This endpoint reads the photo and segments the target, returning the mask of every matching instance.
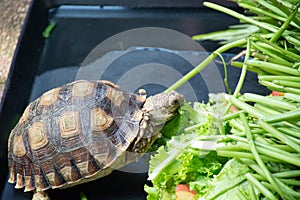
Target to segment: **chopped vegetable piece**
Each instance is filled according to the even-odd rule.
[[[188,185],[184,184],[178,184],[175,189],[176,196],[176,200],[195,200],[196,198],[196,191],[193,190],[191,191]]]
[[[45,29],[42,34],[44,38],[49,38],[51,33],[56,26],[56,22],[51,22]]]

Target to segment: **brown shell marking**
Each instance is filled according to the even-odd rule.
[[[36,122],[28,129],[29,133],[29,143],[32,149],[35,150],[36,150],[43,147],[44,146],[48,143],[48,138],[47,140],[46,132],[44,127],[44,123],[40,122]]]
[[[139,125],[143,113],[140,109],[146,99],[144,97],[124,92],[116,85],[107,81],[96,81],[92,82],[84,81],[77,81],[44,93],[40,98],[36,100],[34,106],[31,104],[26,108],[24,113],[16,127],[11,133],[8,146],[8,152],[10,175],[9,182],[16,183],[16,188],[21,188],[25,186],[25,191],[42,191],[52,188],[67,187],[72,185],[89,181],[106,175],[110,173],[114,167],[119,167],[127,163],[126,157],[124,152],[134,140],[139,130]],[[69,106],[67,102],[75,103]]]
[[[14,142],[13,152],[16,156],[20,157],[25,155],[26,153],[26,152],[23,140],[23,136],[21,135],[17,135],[14,139],[13,144]]]
[[[89,95],[93,92],[94,86],[94,84],[86,81],[76,81],[73,86],[72,95],[74,97],[84,97]]]
[[[62,114],[59,118],[59,123],[60,133],[62,138],[69,138],[79,134],[81,130],[80,126],[79,117],[79,113],[77,112],[73,112],[69,111],[67,112]]]
[[[44,93],[40,98],[39,104],[42,106],[49,106],[53,104],[58,98],[59,90],[61,88],[56,88],[54,89],[53,89]]]
[[[120,106],[121,104],[125,99],[125,98],[122,91],[121,90],[117,90],[113,88],[109,87],[108,86],[107,96],[111,101],[112,102],[113,102],[115,106]]]
[[[113,117],[109,116],[105,111],[100,108],[96,108],[96,109],[91,110],[91,126],[92,130],[97,131],[101,131],[105,130],[111,126],[113,122]]]
[[[24,123],[28,118],[30,114],[30,105],[28,105],[25,110],[19,121],[19,123]]]
[[[121,89],[119,86],[109,81],[105,80],[99,80],[101,81],[97,81],[103,83],[113,88],[116,88]]]

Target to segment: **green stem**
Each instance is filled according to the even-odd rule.
[[[261,60],[276,64],[283,65],[289,67],[293,67],[294,65],[294,64],[285,60],[283,61],[277,59],[261,53],[255,52],[253,52],[252,55],[253,57],[258,59]]]
[[[51,33],[56,26],[56,22],[51,22],[44,30],[42,34],[44,38],[48,38],[47,39],[49,38]]]
[[[267,81],[265,80],[259,79],[259,83],[262,85],[266,86],[267,87],[271,90],[280,91],[278,92],[283,92],[285,91],[283,86],[276,84],[275,83],[271,81]]]
[[[279,131],[283,131],[282,132],[294,137],[299,138],[300,140],[300,132],[297,130],[291,128],[283,127],[279,127],[277,128]]]
[[[267,8],[271,10],[278,9],[280,9],[281,13],[280,15],[284,17],[286,17],[290,14],[290,10],[292,10],[292,6],[286,6],[281,3],[283,3],[282,1],[274,0],[270,0],[274,5],[274,7],[270,9],[268,6]],[[294,21],[296,24],[300,24],[300,20],[297,17],[297,16],[294,17]],[[285,3],[288,3],[286,0]]]
[[[250,183],[255,186],[257,190],[258,190],[263,194],[269,199],[273,200],[277,200],[277,199],[270,190],[269,190],[256,179],[249,173],[245,174],[245,176]]]
[[[268,89],[280,92],[286,92],[286,88],[285,88],[282,86],[276,84],[272,82],[261,80],[259,80],[259,83],[262,85],[266,86]]]
[[[294,198],[295,196],[297,200],[298,198],[299,200],[300,194],[299,192],[297,192],[283,183],[284,182],[280,182],[280,186],[283,188],[286,193],[293,196]],[[272,190],[273,188],[269,183],[265,182],[261,182],[265,187],[270,189]]]
[[[296,69],[295,69],[281,65],[276,64],[262,61],[253,60],[249,60],[247,63],[247,65],[249,65],[255,67],[261,68],[265,70],[265,69],[269,69],[271,71],[277,71],[292,75],[293,76],[300,76],[300,71],[299,71]]]
[[[291,156],[290,152],[291,153],[297,153],[296,151],[287,145],[277,144],[276,142],[274,145],[274,142],[267,139],[266,138],[259,135],[256,135],[255,138],[257,140],[256,144],[260,147],[265,148],[278,153],[281,154],[288,156]],[[253,131],[251,129],[251,131],[253,135]]]
[[[280,178],[276,179],[283,183],[288,185],[299,186],[300,186],[300,181],[299,181],[295,179],[285,179]],[[266,181],[266,180],[263,176],[258,174],[255,174],[253,175],[257,180],[262,181]],[[274,176],[275,178],[275,174],[273,174]]]
[[[269,47],[271,46],[268,46],[263,43],[255,42],[251,42],[254,49],[260,52],[262,52],[269,57],[270,57],[280,62],[281,63],[283,64],[280,64],[286,66],[285,62],[286,63],[287,61],[281,57],[284,57],[280,55],[279,56],[278,52],[274,51],[275,50]],[[276,63],[278,63],[277,61]]]
[[[300,102],[300,95],[289,93],[285,93],[284,96],[285,98],[293,101]]]
[[[243,126],[238,119],[231,119],[229,122],[230,127],[236,128],[236,129],[240,131],[244,131],[244,127]]]
[[[286,35],[284,36],[285,38],[288,42],[297,46],[300,46],[300,40],[296,38],[293,36],[292,37],[292,33],[291,35]]]
[[[300,134],[300,128],[299,126],[289,122],[283,121],[275,123],[271,124],[276,128],[287,128],[297,130]]]
[[[278,80],[292,81],[296,82],[300,82],[300,77],[294,76],[282,76],[266,75],[260,75],[257,77],[261,80],[269,81]]]
[[[236,112],[229,113],[225,115],[220,119],[223,121],[227,121],[234,118],[238,117],[240,113],[245,112],[244,110],[240,110],[238,111],[234,111]]]
[[[258,198],[256,194],[255,193],[253,185],[249,184],[248,185],[247,187],[250,199],[251,200],[257,200]]]
[[[293,137],[289,135],[286,136],[292,141],[300,145],[300,140],[297,138]]]
[[[82,192],[80,192],[80,194],[81,200],[87,200],[87,199],[86,195]]]
[[[247,9],[251,10],[253,13],[253,11],[259,15],[268,16],[276,20],[278,20],[284,22],[287,20],[286,18],[281,16],[277,14],[272,13],[274,12],[270,12],[266,9],[264,9],[254,6],[255,5],[250,5],[246,3],[239,3],[239,7],[240,6]],[[298,28],[300,27],[297,24],[293,23],[293,25]]]
[[[239,159],[255,171],[258,174],[253,174],[253,176],[256,180],[261,181],[262,184],[267,184],[267,188],[273,190],[274,190],[274,187],[265,181],[266,181],[266,177],[262,170],[261,169],[253,160],[245,159]],[[298,183],[299,182],[292,180],[294,179],[282,179],[275,177],[274,173],[273,175],[276,180],[285,193],[286,194],[292,199],[295,199],[292,197],[298,197],[299,193],[297,193],[286,185],[285,183],[289,182],[289,183],[297,185]],[[286,191],[289,190],[288,192]]]
[[[264,118],[265,121],[271,123],[283,121],[295,120],[299,120],[300,118],[300,108],[298,108],[281,114],[271,116]]]
[[[265,121],[261,119],[259,121],[258,119],[258,124],[265,130],[271,134],[273,135],[284,143],[288,145],[292,148],[298,152],[300,152],[300,145],[292,141],[281,132],[269,124]],[[300,163],[300,160],[299,161]]]
[[[284,87],[284,91],[286,92],[295,94],[300,95],[300,89],[293,88],[289,87]]]
[[[232,140],[234,140],[242,142],[247,142],[247,139],[243,137],[239,136],[231,135],[226,135],[226,137]]]
[[[252,106],[244,102],[243,102],[236,98],[232,96],[230,96],[230,100],[232,103],[232,104],[245,111],[254,117],[259,118],[264,118],[265,116],[264,114],[260,112]]]
[[[246,64],[249,59],[251,51],[251,46],[250,39],[248,36],[247,41],[247,45],[245,58],[243,64],[242,70],[240,75],[239,80],[237,84],[236,88],[233,95],[234,97],[238,97],[237,96],[240,92],[244,82],[247,71],[247,66]]]
[[[274,176],[278,177],[279,178],[295,178],[300,177],[300,170],[289,170],[291,171],[286,171],[275,173],[274,172]]]
[[[228,94],[232,95],[231,94],[231,90],[228,83],[228,78],[227,65],[223,57],[220,53],[216,52],[222,61],[224,70],[224,84],[228,92]]]
[[[237,189],[236,191],[236,195],[239,200],[248,200],[249,199],[248,196],[247,197],[245,193],[244,195],[244,190],[242,193],[241,189]]]
[[[263,43],[270,46],[273,50],[278,52],[279,53],[283,56],[295,62],[298,62],[300,59],[300,55],[297,54],[282,48],[278,45],[273,43],[270,41],[262,37],[258,37],[257,39],[258,39]],[[287,66],[286,64],[285,66]]]
[[[284,17],[287,17],[286,11],[285,13],[282,9],[284,7],[286,7],[281,4],[277,4],[278,2],[278,0],[269,0],[273,3],[269,3],[268,1],[262,0],[257,0],[256,2],[263,6],[267,9],[272,11],[272,12],[276,13],[276,15]]]
[[[247,70],[254,73],[261,74],[262,72],[262,70],[260,69],[255,68],[251,66],[249,66],[248,65]],[[232,66],[236,67],[241,68],[243,67],[243,63],[238,61],[233,61],[231,62],[231,66]]]
[[[259,145],[258,147],[257,145],[257,151],[261,154],[262,160],[267,161],[273,160],[277,160],[282,163],[283,162],[291,164],[299,167],[300,166],[300,162],[299,158],[292,153],[287,152],[279,149],[274,150],[274,148],[269,146],[267,147],[263,145]],[[247,143],[243,142],[239,142],[239,144],[235,145],[235,148],[233,144],[232,147],[228,146],[223,146],[218,147],[218,152],[220,148],[220,150],[223,150],[225,148],[230,149],[230,148],[236,151],[239,150],[239,151],[244,150],[245,150],[249,151],[250,149],[249,145]],[[251,157],[252,160],[255,157]],[[267,160],[266,158],[267,156]]]
[[[224,52],[232,48],[241,46],[245,44],[246,42],[246,40],[245,39],[241,39],[236,41],[235,41],[222,46],[213,52],[204,60],[197,66],[192,70],[176,82],[174,84],[164,91],[164,93],[170,92],[171,90],[175,90],[185,83],[186,82],[193,77],[198,73],[205,67],[213,61],[218,55],[219,54]]]
[[[300,186],[300,181],[299,181],[295,179],[279,179],[281,182],[287,184],[287,185]]]
[[[268,105],[272,107],[276,107],[285,110],[293,110],[297,108],[297,106],[295,104],[276,99],[270,98],[256,94],[250,93],[246,93],[242,96],[248,101],[254,102],[258,102],[262,104]]]
[[[227,14],[236,18],[240,19],[242,21],[250,23],[255,25],[263,29],[269,30],[270,31],[274,33],[278,31],[278,28],[273,26],[268,25],[268,24],[257,21],[252,19],[253,18],[246,17],[246,16],[234,11],[219,5],[209,2],[204,2],[203,5],[210,8],[214,9]]]
[[[265,165],[258,152],[256,148],[256,146],[247,120],[244,114],[242,113],[241,112],[240,117],[242,122],[244,126],[247,136],[248,141],[250,148],[251,151],[254,156],[257,163],[264,173],[267,179],[282,198],[283,198],[286,196],[279,186],[274,178],[270,172]],[[288,197],[288,199],[292,199],[294,198]]]
[[[260,103],[255,103],[254,105],[254,109],[255,108],[267,115],[276,115],[280,114],[280,112],[276,110],[271,107],[264,105]]]
[[[253,154],[245,152],[233,151],[221,150],[217,150],[217,155],[222,157],[235,158],[244,158],[253,160],[255,159],[253,155]],[[262,155],[262,158],[266,161],[272,162],[276,162],[280,163],[282,161],[272,158],[271,157]]]
[[[270,42],[274,43],[281,37],[283,33],[287,28],[293,20],[295,16],[298,11],[298,7],[297,5],[295,9],[286,20],[282,26],[280,28],[273,36],[270,40]]]
[[[241,132],[241,131],[234,128],[231,128],[229,133],[233,135],[240,136],[244,136],[243,132]]]
[[[273,83],[286,87],[299,88],[300,88],[300,82],[287,81],[283,80],[274,80]]]

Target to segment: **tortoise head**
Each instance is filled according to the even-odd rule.
[[[166,122],[170,120],[178,114],[178,108],[183,104],[184,100],[184,96],[175,91],[170,91],[172,92],[164,93],[160,93],[153,96],[148,97],[143,107],[144,112],[149,116],[147,127],[145,132],[144,137],[149,137],[149,134],[153,136],[158,134],[165,124]]]
[[[180,94],[175,91],[172,91],[167,93],[160,93],[153,96],[148,97],[145,102],[142,109],[144,113],[144,117],[140,124],[140,128],[138,136],[132,147],[132,152],[138,152],[142,153],[146,151],[151,145],[160,135],[160,131],[163,127],[167,121],[171,120],[178,112],[178,108],[183,104],[184,100],[184,95]]]
[[[143,107],[144,110],[149,113],[150,121],[150,122],[154,129],[155,130],[152,131],[157,132],[155,126],[158,126],[158,128],[162,126],[168,121],[174,117],[178,112],[177,111],[179,107],[183,104],[184,100],[184,96],[175,91],[170,91],[172,92],[164,93],[160,93],[153,96],[148,97]]]

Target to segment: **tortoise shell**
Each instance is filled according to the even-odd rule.
[[[92,180],[107,175],[114,169],[116,169],[137,158],[136,157],[130,158],[125,153],[136,138],[140,128],[140,124],[144,114],[142,107],[145,102],[146,98],[145,94],[140,95],[124,92],[121,88],[110,82],[106,81],[76,81],[51,90],[45,93],[39,98],[28,105],[18,123],[12,131],[9,138],[8,147],[8,159],[10,173],[9,182],[16,183],[16,188],[21,188],[25,187],[25,191],[43,191],[49,188],[60,188]]]

